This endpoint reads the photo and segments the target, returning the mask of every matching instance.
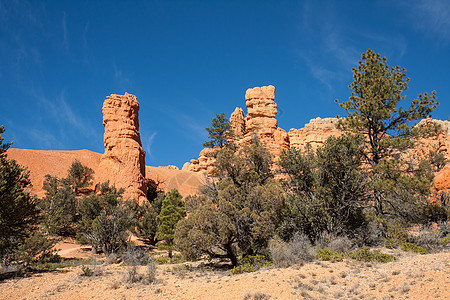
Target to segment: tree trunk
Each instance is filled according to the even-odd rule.
[[[227,255],[227,256],[230,260],[232,264],[234,267],[237,266],[238,262],[236,256],[233,251],[231,243],[223,245],[226,251]]]

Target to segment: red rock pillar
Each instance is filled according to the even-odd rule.
[[[105,128],[104,139],[105,152],[102,156],[99,166],[98,177],[100,183],[108,180],[118,188],[125,188],[124,199],[134,200],[140,202],[146,200],[147,187],[145,183],[145,152],[142,147],[139,131],[139,105],[136,96],[126,93],[122,95],[113,94],[107,97],[104,102],[102,110],[103,114],[103,124]]]

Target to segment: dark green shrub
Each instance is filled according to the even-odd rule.
[[[285,186],[287,193],[285,217],[280,230],[280,234],[284,240],[288,240],[293,232],[300,231],[306,233],[311,240],[317,240],[324,232],[340,236],[346,235],[352,237],[356,231],[367,224],[362,210],[366,205],[367,196],[368,192],[366,188],[368,175],[362,171],[363,150],[362,146],[363,140],[360,136],[345,135],[338,137],[329,137],[324,144],[315,151],[308,149],[302,152],[298,149],[293,148],[283,152],[280,158],[279,164],[281,168],[281,172],[287,175]]]
[[[92,268],[86,265],[83,265],[81,268],[82,272],[81,276],[85,276],[89,277],[94,275],[94,271],[91,269]]]
[[[399,242],[397,240],[390,238],[391,239],[386,239],[385,243],[385,247],[389,249],[393,249],[398,247],[399,246]]]
[[[238,151],[231,146],[218,150],[216,157],[216,178],[207,182],[201,190],[205,200],[201,199],[202,205],[196,207],[187,217],[178,223],[175,234],[175,242],[178,248],[186,258],[197,258],[203,255],[211,257],[228,257],[234,267],[238,265],[237,255],[245,256],[265,253],[270,240],[274,235],[281,220],[284,203],[284,193],[280,184],[272,179],[274,175],[271,168],[272,161],[270,152],[255,138],[250,146],[244,146]]]
[[[110,186],[108,181],[100,185],[100,195],[92,194],[81,199],[78,209],[81,218],[79,222],[77,238],[81,238],[88,242],[92,245],[94,251],[102,250],[107,255],[118,252],[125,249],[129,235],[128,230],[132,223],[132,214],[126,207],[122,197],[123,190],[117,190],[114,186]]]
[[[75,225],[77,218],[77,203],[76,194],[70,185],[63,185],[61,180],[56,177],[47,174],[44,178],[44,182],[43,187],[46,192],[44,197],[38,200],[38,206],[42,213],[42,223],[47,233],[54,235],[67,236],[75,235]]]
[[[13,160],[7,159],[6,150],[10,147],[11,143],[3,143],[4,126],[0,126],[0,264],[6,265],[18,259],[16,251],[24,242],[36,228],[36,226],[39,222],[39,212],[36,206],[36,202],[29,192],[31,184],[28,171],[19,165]]]
[[[385,242],[385,247],[390,249],[399,248],[403,250],[404,251],[417,253],[422,254],[429,254],[429,252],[424,248],[420,246],[410,242],[392,239],[387,239]]]

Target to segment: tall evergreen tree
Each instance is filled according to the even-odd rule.
[[[71,186],[61,184],[65,180],[61,180],[54,176],[47,174],[44,178],[43,189],[46,191],[45,196],[38,201],[38,208],[42,211],[43,225],[48,234],[59,235],[74,235],[75,224],[77,215],[77,202],[76,195]]]
[[[161,240],[165,241],[167,248],[169,252],[169,257],[172,258],[173,244],[175,232],[176,227],[178,222],[186,216],[185,207],[182,198],[181,194],[176,189],[172,189],[165,198],[162,203],[161,211],[157,217],[158,228],[156,233],[156,237]]]
[[[14,253],[23,242],[30,236],[31,232],[35,229],[38,222],[38,216],[39,212],[36,207],[34,198],[30,195],[29,190],[31,183],[29,179],[29,172],[14,161],[7,159],[6,150],[10,147],[11,143],[3,143],[4,126],[0,126],[0,263],[6,263],[11,259],[13,259]]]
[[[385,57],[369,49],[361,57],[358,67],[353,69],[353,81],[348,87],[353,90],[348,101],[341,102],[340,106],[346,110],[348,115],[340,121],[339,127],[350,132],[363,134],[365,138],[366,149],[365,160],[369,167],[373,181],[372,185],[373,199],[377,214],[382,215],[386,213],[400,213],[399,206],[403,205],[395,202],[400,199],[399,194],[405,191],[410,191],[412,195],[419,193],[423,195],[427,193],[427,179],[416,176],[417,172],[412,168],[405,167],[406,163],[401,154],[413,147],[414,137],[419,134],[429,132],[432,128],[421,128],[413,125],[420,119],[428,117],[438,104],[435,91],[431,93],[419,94],[417,98],[408,103],[402,93],[407,90],[410,79],[406,77],[406,70],[398,66],[390,67]],[[405,101],[406,109],[399,105]],[[403,183],[400,191],[396,187],[401,186],[396,183]],[[401,171],[406,170],[409,174]]]

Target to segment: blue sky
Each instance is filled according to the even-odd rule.
[[[370,48],[388,58],[388,64],[404,66],[411,80],[406,94],[409,101],[419,93],[436,90],[440,104],[433,116],[446,120],[450,118],[450,0],[369,1],[89,1],[19,1],[0,0],[0,123],[6,127],[5,140],[13,140],[16,148],[51,150],[71,150],[86,149],[103,153],[102,103],[108,94],[129,92],[136,95],[140,103],[140,134],[146,155],[146,164],[155,166],[172,164],[181,167],[183,163],[197,157],[207,136],[205,129],[216,113],[226,112],[228,116],[237,106],[245,108],[244,94],[247,88],[271,84],[275,86],[279,126],[287,131],[291,128],[300,128],[312,118],[345,115],[333,99],[346,100],[350,94],[348,87],[352,80],[351,68],[356,66],[362,52]]]

